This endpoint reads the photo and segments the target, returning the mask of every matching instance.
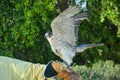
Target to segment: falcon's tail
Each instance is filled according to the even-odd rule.
[[[76,52],[82,52],[87,49],[99,46],[103,46],[105,44],[84,44],[76,47]]]

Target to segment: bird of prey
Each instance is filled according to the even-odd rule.
[[[77,45],[76,43],[78,39],[78,27],[81,21],[85,19],[89,16],[88,13],[89,12],[84,12],[80,14],[78,13],[81,11],[80,7],[76,6],[72,6],[70,7],[64,11],[54,19],[51,23],[52,32],[49,32],[45,33],[45,37],[46,37],[50,45],[53,52],[62,59],[63,59],[63,61],[67,63],[69,65],[73,62],[72,60],[76,53],[77,52],[82,52],[87,49],[90,48],[103,45],[104,44],[91,44]]]

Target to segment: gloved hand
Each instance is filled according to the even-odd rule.
[[[70,67],[62,63],[57,61],[52,61],[48,64],[48,66],[46,67],[46,70],[47,72],[45,72],[47,74],[47,72],[50,74],[49,72],[53,73],[54,74],[54,76],[57,76],[58,78],[63,78],[64,80],[82,80],[82,78],[80,77],[81,76],[74,72],[72,69],[69,68]],[[51,68],[52,67],[51,71],[49,70],[49,68]],[[48,68],[48,71],[47,71]],[[49,66],[49,67],[48,67]],[[54,73],[53,72],[54,72]],[[52,76],[51,77],[52,77]]]

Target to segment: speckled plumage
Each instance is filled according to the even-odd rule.
[[[74,6],[72,6],[70,7],[64,11],[53,20],[51,24],[52,32],[53,33],[46,33],[45,36],[49,42],[52,50],[54,53],[62,59],[69,65],[73,62],[72,60],[75,55],[76,52],[82,52],[87,49],[90,48],[97,46],[100,46],[104,44],[89,44],[79,45],[81,46],[76,45],[76,43],[78,39],[78,27],[81,21],[85,19],[89,16],[88,12],[86,12],[79,14],[80,10],[81,11],[80,7]]]

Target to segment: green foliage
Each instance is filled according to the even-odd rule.
[[[1,0],[0,3],[0,40],[0,54],[2,55],[14,57],[25,60],[29,61],[38,62],[45,62],[43,58],[47,58],[49,59],[45,61],[48,61],[50,59],[54,58],[54,55],[52,58],[52,53],[49,51],[51,51],[49,47],[50,47],[47,41],[44,37],[45,32],[50,29],[50,23],[56,14],[57,16],[57,11],[54,5],[55,5],[55,0],[18,0]],[[47,55],[49,56],[46,56]]]
[[[60,59],[54,55],[47,40],[45,39],[44,34],[51,29],[50,24],[53,19],[53,18],[57,16],[59,12],[55,5],[56,4],[56,0],[1,0],[0,3],[0,55],[10,56],[13,57],[28,61],[35,62],[46,63],[51,60],[58,59]],[[118,63],[120,63],[120,47],[119,49],[120,43],[120,17],[119,19],[120,13],[120,4],[119,6],[120,1],[116,0],[111,0],[113,1],[107,0],[88,0],[88,10],[90,14],[90,15],[89,19],[83,21],[80,26],[79,29],[79,37],[78,44],[91,43],[103,43],[106,45],[105,46],[89,49],[82,53],[76,55],[74,59],[74,63],[79,64],[90,64],[102,59],[103,60],[112,60]],[[74,3],[75,0],[68,0],[70,5],[71,4],[75,4]]]
[[[92,67],[82,66],[77,66],[77,65],[72,67],[75,72],[80,74],[82,76],[83,80],[119,80],[120,78],[120,65],[114,64],[114,62],[113,61],[109,61],[103,62],[104,61],[100,61],[96,63],[94,63]]]
[[[87,64],[90,63],[95,63],[93,62],[100,60],[98,59],[107,60],[112,60],[116,62],[117,63],[119,62],[120,64],[120,39],[119,35],[120,23],[120,4],[119,6],[120,1],[118,0],[111,0],[113,1],[107,0],[87,0],[88,4],[87,5],[88,11],[90,15],[90,17],[86,20],[82,22],[79,28],[79,44],[86,43],[104,43],[104,46],[100,47],[98,47],[87,50],[81,54],[77,54],[77,55],[74,60],[74,62],[78,63],[82,63],[82,62]],[[86,0],[82,0],[84,1]]]

